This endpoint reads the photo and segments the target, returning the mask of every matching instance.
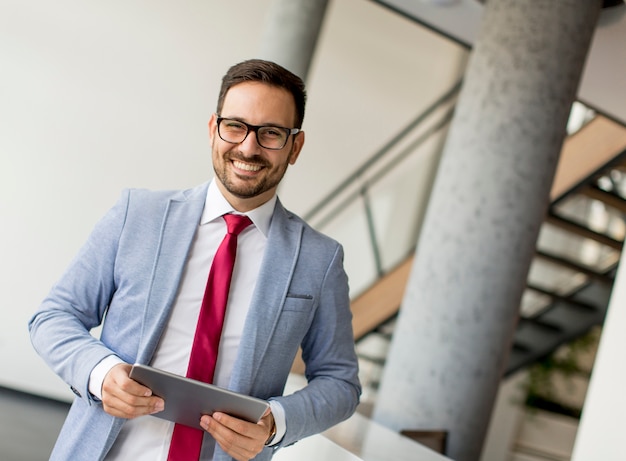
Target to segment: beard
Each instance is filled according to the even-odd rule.
[[[282,164],[272,164],[259,156],[255,156],[251,158],[246,157],[235,149],[232,149],[223,153],[213,152],[222,161],[218,162],[213,161],[213,167],[216,177],[230,194],[242,199],[252,198],[260,195],[278,186],[286,171],[293,151],[290,151],[286,161]],[[262,166],[262,170],[265,174],[257,176],[251,177],[239,175],[232,169],[228,167],[234,159],[244,162]]]

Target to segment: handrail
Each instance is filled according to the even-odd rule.
[[[338,204],[334,208],[332,212],[328,213],[328,217],[317,222],[317,226],[322,227],[340,210],[344,208],[358,196],[364,196],[371,186],[386,173],[390,170],[389,165],[379,171],[377,177],[371,179],[365,183],[356,191],[348,195]],[[444,127],[445,127],[452,117],[454,109],[449,109],[444,115],[438,123],[434,125],[398,154],[397,161],[406,157],[411,153],[431,136]],[[330,200],[336,197],[330,195],[325,198],[325,202],[321,202],[308,214],[312,215],[306,219],[310,220],[313,215],[319,213]],[[335,189],[336,193],[342,192],[352,184],[348,183],[343,187],[338,187]],[[353,174],[352,182],[358,179],[359,175]]]
[[[327,203],[350,187],[353,183],[381,159],[386,156],[389,151],[409,134],[437,109],[457,95],[460,90],[463,80],[459,80],[454,86],[421,113],[396,135],[376,152],[341,183],[320,200],[312,209],[303,215],[305,220],[309,221],[323,209],[324,209]]]
[[[337,216],[360,196],[363,204],[371,250],[373,255],[376,273],[379,279],[385,275],[380,247],[376,233],[376,227],[369,196],[369,190],[373,185],[386,176],[399,161],[404,159],[416,151],[418,147],[431,138],[434,134],[448,126],[454,112],[454,104],[434,123],[424,130],[414,139],[391,157],[392,149],[407,138],[438,109],[452,101],[460,91],[462,80],[460,80],[408,124],[397,134],[328,194],[303,217],[310,223],[315,216],[326,210],[326,215],[316,221],[315,226],[320,229]],[[363,178],[362,184],[355,184],[363,177],[366,173],[370,173],[370,178]],[[391,158],[385,165],[378,163]],[[352,187],[352,192],[346,195],[345,192]],[[374,167],[378,167],[378,171],[370,172]],[[344,195],[337,203],[337,197]]]

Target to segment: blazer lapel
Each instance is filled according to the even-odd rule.
[[[154,352],[166,323],[175,298],[191,244],[198,226],[204,206],[208,184],[204,184],[196,188],[181,193],[170,200],[164,215],[162,224],[159,244],[156,253],[151,285],[145,310],[137,361],[141,363],[148,363]]]
[[[233,369],[230,382],[233,390],[240,392],[247,393],[251,391],[262,358],[266,352],[275,328],[286,297],[299,251],[303,227],[301,222],[291,218],[279,201],[277,201],[272,220],[265,253],[247,318],[245,324],[237,359]]]

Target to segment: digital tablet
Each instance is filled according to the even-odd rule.
[[[269,406],[267,401],[231,391],[220,387],[184,377],[148,366],[135,363],[131,369],[130,378],[151,389],[154,395],[161,397],[165,400],[165,410],[151,415],[164,419],[196,428],[201,428],[199,422],[202,415],[210,415],[215,412],[222,412],[250,422],[258,422]]]

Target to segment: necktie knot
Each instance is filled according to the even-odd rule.
[[[227,226],[227,233],[237,236],[247,227],[253,222],[246,215],[227,214],[222,216],[226,222]]]

